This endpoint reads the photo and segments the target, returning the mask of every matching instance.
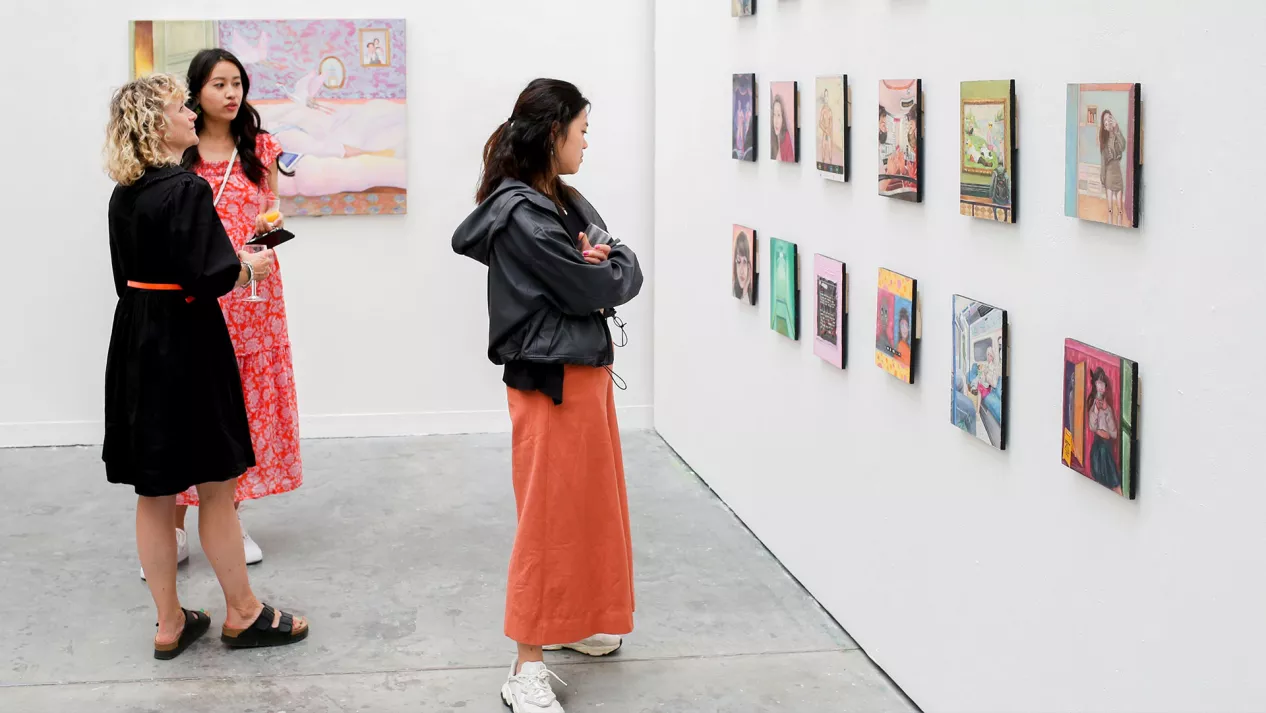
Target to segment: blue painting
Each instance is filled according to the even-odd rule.
[[[1007,314],[1005,310],[956,294],[953,298],[952,322],[953,342],[951,421],[959,428],[997,449],[1005,450],[1007,358]]]

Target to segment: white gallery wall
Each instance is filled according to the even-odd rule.
[[[1266,7],[1258,2],[1149,0],[760,0],[754,18],[731,19],[726,2],[659,1],[656,5],[656,287],[655,420],[658,430],[925,711],[1258,711],[1266,709],[1264,559],[1266,479],[1258,446],[1266,429],[1263,354],[1263,142]],[[1142,228],[1132,232],[1063,216],[1066,82],[1142,82],[1146,133]],[[1142,382],[1139,499],[1128,501],[1060,465],[1063,340],[1069,336],[1138,361]],[[958,215],[959,81],[1012,78],[1018,83],[1020,223],[993,224]],[[996,452],[950,424],[951,296],[956,292],[1008,309],[1013,333],[1008,451]],[[906,204],[877,196],[877,82],[882,78],[922,77],[926,96],[924,204]],[[918,278],[925,322],[915,385],[902,384],[874,366],[875,289],[880,266]],[[813,168],[812,82],[829,73],[847,73],[853,89],[852,183],[821,180]],[[818,251],[847,263],[851,284],[848,369],[838,371],[812,354],[812,255]],[[772,236],[799,243],[803,339],[793,342],[769,330],[768,241]],[[768,158],[770,81],[801,82],[801,164],[776,164]],[[731,73],[756,72],[760,110],[758,163],[731,161]],[[762,272],[757,307],[730,297],[731,223],[757,228]]]
[[[651,424],[652,100],[652,4],[576,0],[382,1],[357,4],[327,0],[192,0],[175,6],[156,0],[113,2],[9,0],[0,10],[5,26],[33,28],[0,45],[0,60],[12,70],[0,120],[6,168],[0,172],[4,277],[0,285],[0,446],[100,442],[102,425],[103,371],[114,303],[105,219],[111,185],[101,169],[100,151],[111,91],[128,79],[128,20],[137,19],[400,17],[407,19],[409,88],[409,215],[291,219],[287,225],[301,238],[278,250],[284,273],[304,437],[380,435],[501,430],[509,427],[499,369],[488,363],[485,269],[450,248],[451,232],[472,208],[481,149],[491,131],[508,117],[519,89],[537,75],[575,81],[594,104],[585,166],[574,182],[603,214],[613,233],[636,249],[649,276],[646,290],[620,314],[629,324],[630,346],[618,351],[616,369],[630,387],[617,395],[625,426]]]

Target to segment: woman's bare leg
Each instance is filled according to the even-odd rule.
[[[177,505],[175,509],[175,516],[174,520],[176,529],[185,529],[186,518],[189,506],[185,505]]]
[[[168,644],[176,641],[183,630],[185,619],[176,590],[177,546],[171,529],[175,508],[175,496],[159,497],[138,497],[136,528],[138,552],[147,582],[158,611],[158,630],[154,641],[159,644]]]
[[[515,673],[518,674],[524,663],[533,662],[543,662],[543,650],[541,646],[536,646],[518,643],[518,662]]]
[[[202,546],[215,571],[226,599],[225,627],[235,629],[246,629],[260,616],[263,606],[252,591],[247,574],[241,529],[234,500],[236,481],[198,485],[200,506],[199,521],[199,533]],[[300,631],[307,625],[302,617],[295,617],[293,628]],[[279,622],[282,611],[276,608],[273,625]]]
[[[225,626],[236,629],[247,628],[262,612],[262,605],[252,591],[247,573],[241,532],[233,498],[236,481],[198,485],[199,505],[199,534],[202,547],[212,565],[224,594],[227,608]]]

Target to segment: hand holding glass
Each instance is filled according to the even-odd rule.
[[[241,298],[241,301],[250,302],[262,302],[267,299],[257,294],[257,281],[254,277],[254,273],[252,271],[250,283],[250,291],[249,295]],[[263,253],[267,248],[262,245],[248,245],[243,245],[243,251],[252,254]]]

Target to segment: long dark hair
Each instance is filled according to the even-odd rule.
[[[737,237],[732,262],[732,286],[733,296],[737,298],[743,298],[743,288],[739,285],[737,259],[740,255],[747,257],[749,263],[747,268],[748,282],[748,290],[755,291],[752,282],[753,271],[751,249],[748,242],[749,238],[747,231],[740,231]]]
[[[517,179],[547,194],[556,202],[573,191],[557,175],[553,160],[555,141],[565,135],[572,121],[591,106],[575,85],[561,80],[540,78],[531,81],[518,97],[510,117],[497,128],[486,142],[483,152],[483,169],[475,200],[481,203],[491,195],[505,179]]]
[[[243,64],[231,53],[223,49],[203,49],[195,55],[188,69],[187,78],[191,107],[197,114],[195,128],[200,135],[205,125],[204,115],[198,101],[201,91],[208,81],[216,65],[222,61],[233,63],[241,74],[242,92],[238,114],[230,124],[230,133],[234,139],[244,173],[251,182],[262,187],[268,175],[268,169],[256,152],[256,143],[259,133],[268,133],[261,128],[261,118],[258,112],[248,101],[250,86],[250,78]],[[202,161],[196,145],[186,150],[181,163],[186,168],[192,170]],[[288,176],[294,173],[281,171]]]
[[[1115,120],[1115,117],[1110,110],[1104,109],[1101,113],[1100,118],[1099,145],[1101,148],[1107,145],[1111,139],[1111,133],[1106,127],[1106,118],[1110,116]]]
[[[1088,414],[1096,398],[1096,391],[1095,386],[1098,382],[1103,381],[1105,387],[1104,392],[1104,400],[1109,410],[1112,410],[1111,402],[1113,397],[1112,390],[1113,386],[1110,378],[1102,367],[1096,367],[1089,382],[1090,387],[1087,391],[1086,408]]]
[[[772,141],[773,145],[771,158],[778,160],[780,156],[782,138],[788,134],[790,130],[788,124],[791,120],[788,116],[786,108],[781,96],[775,95],[771,105],[771,111],[770,122]],[[775,128],[774,119],[774,107],[780,110],[782,117],[782,128],[781,133]]]

